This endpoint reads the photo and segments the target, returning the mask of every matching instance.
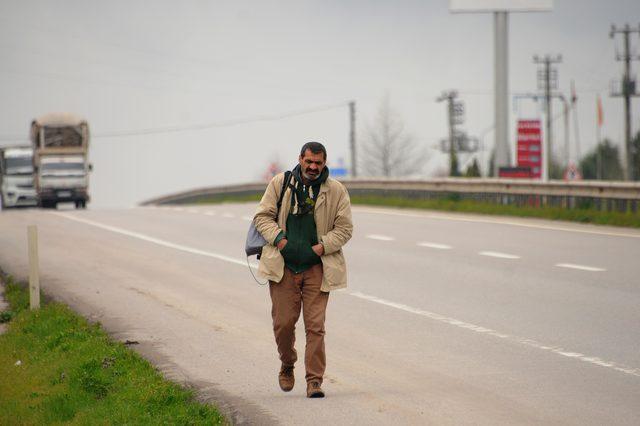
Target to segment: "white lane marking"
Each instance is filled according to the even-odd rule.
[[[518,259],[521,257],[520,256],[504,253],[489,251],[482,251],[477,254],[490,257],[492,257],[507,259]]]
[[[606,269],[597,267],[593,267],[589,266],[574,264],[564,263],[560,263],[555,265],[555,266],[560,267],[574,269],[587,271],[594,272],[601,272],[606,271]]]
[[[357,292],[347,293],[347,294],[358,298],[429,318],[433,320],[506,340],[553,353],[566,357],[577,359],[584,362],[604,367],[627,374],[640,377],[640,369],[635,369],[610,361],[602,360],[601,358],[588,356],[575,352],[571,352],[559,347],[547,346],[533,340],[508,335],[497,331],[417,308]],[[111,226],[85,219],[78,218],[66,213],[51,212],[51,214],[57,215],[66,219],[82,223],[127,236],[140,239],[147,242],[193,254],[205,256],[235,264],[246,265],[247,261],[226,256],[169,242],[142,234]],[[257,269],[258,264],[250,263],[251,268]]]
[[[198,210],[193,208],[189,208],[185,210],[186,212],[191,213],[198,214],[201,212]]]
[[[428,311],[365,294],[358,292],[350,292],[349,295],[362,299],[425,317],[436,321],[490,336],[553,353],[564,357],[573,358],[588,363],[612,369],[627,374],[640,377],[640,369],[632,368],[613,362],[603,360],[597,357],[588,356],[577,352],[569,351],[563,348],[544,345],[534,340],[513,336],[490,329]]]
[[[174,211],[176,211],[181,212],[185,210],[184,208],[179,207],[175,207],[171,209]]]
[[[214,211],[208,211],[204,212],[205,215],[210,216],[215,216],[216,214],[216,212]]]
[[[242,219],[246,221],[253,221],[254,217],[252,216],[242,216]]]
[[[371,234],[372,235],[367,235],[366,238],[383,241],[393,241],[395,238],[388,236],[383,235]]]
[[[235,216],[234,214],[227,212],[226,212],[222,214],[222,217],[229,218],[234,218]]]
[[[640,238],[640,233],[630,233],[593,230],[579,229],[559,226],[536,224],[521,223],[512,221],[497,219],[492,219],[470,218],[453,216],[441,214],[431,214],[427,213],[423,214],[396,212],[356,207],[351,210],[358,212],[418,218],[424,218],[446,220],[481,223],[498,224],[513,226],[570,232],[591,234],[611,236],[636,238]]]
[[[436,249],[447,250],[452,248],[453,247],[445,244],[444,244],[425,242],[420,242],[416,245],[423,247],[432,248]]]
[[[153,237],[140,233],[104,224],[86,219],[82,219],[68,214],[53,212],[51,213],[70,220],[75,221],[116,233],[135,238],[162,246],[193,254],[214,258],[228,262],[246,266],[247,264],[247,260],[242,260],[231,257],[174,243]],[[250,266],[257,270],[258,265],[254,263]]]

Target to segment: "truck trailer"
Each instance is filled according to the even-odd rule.
[[[31,127],[31,141],[33,149],[33,162],[35,173],[35,186],[37,195],[38,205],[45,208],[55,208],[59,202],[74,202],[77,208],[86,208],[86,204],[90,199],[88,191],[89,181],[89,173],[92,168],[88,161],[89,130],[87,121],[80,117],[67,113],[51,113],[33,120]]]

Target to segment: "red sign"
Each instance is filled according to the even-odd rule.
[[[531,177],[540,179],[542,170],[541,132],[541,124],[540,120],[518,120],[517,148],[517,161],[518,167],[531,167]]]

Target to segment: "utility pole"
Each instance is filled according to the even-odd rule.
[[[596,103],[597,110],[596,133],[597,137],[597,141],[596,160],[597,171],[596,175],[598,180],[603,179],[602,162],[602,155],[603,151],[602,142],[601,131],[603,123],[603,112],[601,99],[600,95],[597,95]]]
[[[498,171],[500,167],[510,166],[511,162],[511,156],[509,146],[509,121],[508,98],[509,89],[508,86],[509,79],[508,64],[508,24],[509,13],[506,11],[496,11],[494,14],[494,111],[495,133],[495,141],[496,155],[494,165],[494,175],[498,177]]]
[[[560,98],[563,102],[564,130],[564,141],[565,145],[564,150],[564,156],[565,166],[568,168],[571,162],[570,157],[570,147],[569,124],[569,103],[565,97],[561,93]]]
[[[544,139],[542,180],[547,181],[549,180],[553,139],[552,132],[552,89],[557,89],[557,71],[553,68],[553,64],[560,63],[562,60],[561,54],[554,57],[546,55],[542,59],[536,55],[533,58],[534,63],[543,65],[543,68],[538,70],[538,89],[544,91],[546,122],[546,134]]]
[[[349,105],[350,125],[350,133],[349,137],[350,141],[351,159],[351,177],[357,177],[357,170],[356,166],[357,162],[356,153],[356,141],[355,128],[356,122],[355,101],[351,101],[347,104]]]
[[[446,101],[447,103],[449,138],[448,139],[448,144],[450,160],[450,176],[460,176],[456,151],[457,138],[456,125],[461,124],[463,120],[464,108],[463,102],[456,101],[458,94],[458,92],[454,90],[444,92],[435,100],[438,102]]]
[[[631,96],[639,96],[636,92],[636,81],[631,76],[631,61],[640,59],[638,56],[632,57],[630,46],[630,35],[634,33],[640,33],[640,24],[637,28],[632,28],[627,24],[622,28],[619,29],[613,24],[610,31],[610,38],[614,38],[616,34],[622,34],[624,41],[624,55],[617,54],[616,59],[625,63],[621,92],[613,91],[612,96],[617,97],[624,97],[625,117],[625,140],[623,152],[623,166],[626,180],[634,180],[633,153],[633,149],[631,145]]]
[[[575,142],[575,153],[576,163],[579,164],[581,159],[580,137],[578,121],[577,97],[574,80],[571,80],[571,107],[573,111],[574,134]]]

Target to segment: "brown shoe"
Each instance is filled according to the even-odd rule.
[[[294,374],[293,369],[294,371],[294,365],[289,366],[282,364],[279,374],[279,385],[283,391],[288,392],[292,390],[294,386],[295,381]]]
[[[321,388],[321,386],[319,382],[315,381],[310,381],[307,385],[307,397],[310,398],[322,398],[325,396],[324,392]]]

